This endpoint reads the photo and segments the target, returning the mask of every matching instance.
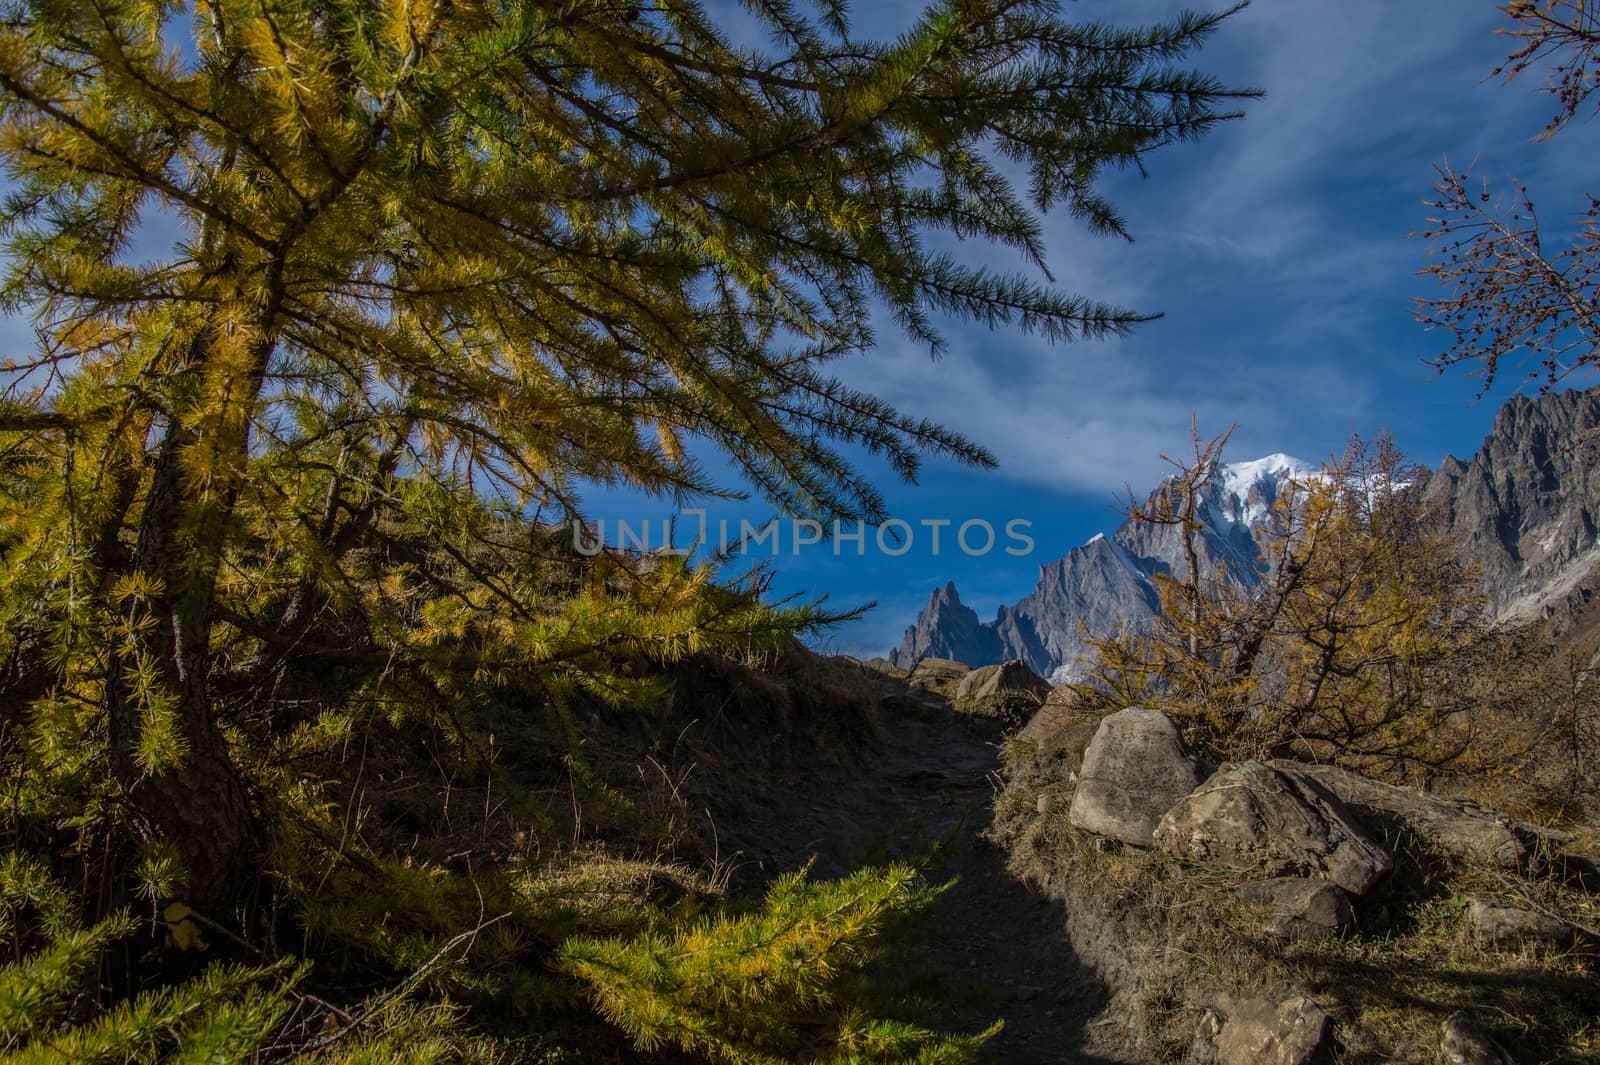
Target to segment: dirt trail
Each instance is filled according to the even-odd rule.
[[[1112,1062],[1120,1059],[1096,1052],[1096,1018],[1107,996],[1103,985],[1075,956],[1065,935],[1061,905],[1038,894],[1006,872],[1003,854],[985,839],[997,784],[999,731],[989,722],[959,716],[942,707],[889,721],[889,741],[857,759],[793,766],[772,779],[748,782],[740,795],[726,797],[710,811],[722,855],[740,854],[737,881],[749,885],[800,866],[815,855],[814,875],[835,877],[861,864],[924,853],[930,841],[950,841],[929,870],[930,880],[958,879],[939,899],[928,922],[923,955],[913,960],[956,1006],[948,1022],[968,1030],[999,1016],[1006,1028],[989,1044],[992,1060],[1020,1065]]]

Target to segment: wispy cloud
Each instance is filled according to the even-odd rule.
[[[1233,454],[1294,449],[1313,459],[1336,449],[1345,434],[1401,421],[1397,384],[1409,391],[1428,379],[1419,359],[1437,344],[1409,320],[1410,298],[1422,291],[1422,243],[1407,236],[1422,224],[1434,160],[1485,153],[1485,168],[1559,175],[1551,153],[1528,146],[1545,106],[1532,80],[1509,87],[1483,81],[1508,44],[1492,31],[1505,20],[1492,0],[1412,0],[1406,4],[1351,4],[1343,0],[1261,1],[1228,22],[1194,64],[1236,85],[1260,85],[1269,95],[1205,140],[1152,155],[1150,180],[1119,174],[1107,186],[1128,214],[1137,242],[1096,240],[1061,218],[1047,223],[1049,259],[1063,289],[1168,316],[1124,340],[1049,349],[1026,338],[958,329],[948,357],[933,365],[917,350],[890,342],[849,368],[852,381],[967,432],[998,452],[1005,476],[1071,493],[1145,482],[1164,471],[1157,454],[1183,448],[1191,411],[1206,430],[1242,422]],[[1173,2],[1120,12],[1119,20],[1159,18],[1186,6]],[[1013,266],[1000,254],[972,246],[975,260]]]

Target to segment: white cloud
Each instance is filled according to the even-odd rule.
[[[1423,223],[1433,159],[1495,150],[1547,174],[1559,171],[1549,154],[1529,156],[1526,146],[1544,106],[1529,78],[1509,88],[1481,80],[1508,48],[1492,31],[1505,20],[1492,1],[1412,0],[1406,4],[1352,4],[1345,0],[1260,1],[1227,23],[1191,64],[1238,84],[1260,84],[1269,94],[1201,143],[1152,155],[1150,181],[1118,174],[1107,189],[1126,209],[1138,243],[1092,238],[1059,217],[1048,222],[1049,261],[1063,290],[1169,316],[1124,340],[1050,348],[1015,334],[952,330],[950,354],[936,365],[883,329],[880,349],[849,365],[850,381],[971,435],[999,454],[1004,475],[1062,490],[1107,491],[1129,482],[1142,486],[1164,471],[1159,452],[1183,453],[1191,410],[1205,432],[1243,423],[1229,452],[1237,457],[1287,449],[1315,456],[1337,448],[1349,430],[1371,432],[1382,416],[1384,383],[1426,376],[1408,371],[1434,344],[1419,328],[1411,341],[1393,332],[1427,283],[1413,275],[1423,264],[1423,244],[1406,234]],[[1121,10],[1122,20],[1160,18],[1187,4]],[[968,254],[1004,265],[1013,260],[973,247]]]

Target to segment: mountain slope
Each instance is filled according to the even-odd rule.
[[[1516,396],[1501,409],[1483,446],[1465,463],[1447,455],[1425,487],[1426,505],[1481,569],[1492,618],[1500,623],[1519,624],[1562,609],[1561,602],[1590,576],[1600,558],[1600,473],[1595,464],[1594,444],[1584,436],[1600,422],[1600,389],[1559,393],[1532,400]]]

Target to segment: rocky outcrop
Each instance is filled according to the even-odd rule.
[[[913,625],[906,630],[900,647],[889,652],[888,658],[893,665],[910,671],[924,658],[939,658],[981,665],[999,661],[1001,645],[992,632],[981,624],[976,613],[961,601],[954,581],[934,590]]]
[[[1330,1052],[1330,1016],[1310,998],[1298,996],[1277,1004],[1261,999],[1232,1000],[1205,1012],[1197,1029],[1189,1060],[1217,1065],[1310,1065],[1327,1060]]]
[[[994,709],[996,705],[1009,697],[1017,698],[1032,706],[1040,706],[1051,691],[1051,686],[1020,660],[1014,660],[1003,664],[980,667],[967,674],[957,687],[955,695],[956,708],[970,712],[983,713]]]
[[[1042,811],[1058,801],[1067,789],[1077,785],[1084,755],[1099,726],[1099,719],[1084,714],[1078,708],[1050,702],[1049,699],[1016,734],[1012,743],[1007,747],[1008,759],[1026,759],[1031,772],[1050,793],[1038,796]]]
[[[1114,539],[1101,536],[1068,552],[1064,557],[1041,567],[1036,587],[1014,606],[1001,606],[991,626],[1005,656],[1022,658],[1046,677],[1064,668],[1070,671],[1077,661],[1093,651],[1087,637],[1110,635],[1121,624],[1137,626],[1153,619],[1159,608],[1159,597],[1150,576],[1155,570],[1151,560],[1136,557]]]
[[[1138,846],[1150,846],[1158,822],[1170,807],[1193,790],[1205,777],[1200,762],[1188,754],[1173,723],[1160,711],[1135,707],[1116,712],[1102,719],[1084,753],[1070,812],[1071,823],[1080,828]]]
[[[1052,690],[1043,703],[1017,735],[1017,739],[1036,744],[1064,726],[1088,722],[1092,736],[1093,727],[1098,724],[1098,719],[1089,718],[1082,706],[1076,699],[1060,696],[1061,687]]]
[[[1423,488],[1427,507],[1480,568],[1493,617],[1513,623],[1533,620],[1559,605],[1593,571],[1600,558],[1600,466],[1594,462],[1594,443],[1583,440],[1586,432],[1600,424],[1600,389],[1556,393],[1533,399],[1515,396],[1501,408],[1482,447],[1465,463],[1447,455]]]
[[[1381,783],[1337,767],[1277,761],[1269,765],[1306,776],[1322,785],[1371,827],[1384,833],[1399,829],[1422,837],[1448,853],[1514,870],[1527,868],[1543,857],[1551,855],[1572,836],[1495,813],[1469,801],[1430,795],[1417,790]]]
[[[1095,726],[1092,714],[1046,705],[1006,747],[1007,792],[996,805],[995,839],[1007,848],[1011,869],[1057,901],[1074,950],[1110,990],[1101,1023],[1126,1045],[1126,1060],[1173,1060],[1187,1044],[1189,1062],[1439,1061],[1460,1065],[1504,1065],[1496,1047],[1466,1018],[1438,1024],[1462,1003],[1463,972],[1550,995],[1549,1018],[1587,1017],[1597,984],[1573,953],[1596,950],[1585,855],[1549,851],[1563,836],[1467,803],[1368,781],[1354,774],[1284,761],[1225,766],[1170,804],[1151,837],[1163,853],[1109,842],[1141,840],[1127,825],[1167,800],[1151,799],[1141,780],[1171,781],[1171,764],[1191,765],[1167,719],[1147,709],[1122,710]],[[1587,1037],[1569,1026],[1543,1048],[1552,1061]],[[1504,896],[1470,900],[1485,882],[1485,861],[1497,863]],[[1458,929],[1439,921],[1442,900],[1460,898]],[[1375,839],[1404,849],[1404,875],[1390,875],[1393,860]],[[1419,930],[1429,951],[1391,935],[1396,928]],[[1094,726],[1080,766],[1072,753]],[[1493,1034],[1516,1038],[1515,1017]],[[1532,874],[1519,890],[1518,873]]]
[[[1475,941],[1488,948],[1500,950],[1516,950],[1530,947],[1560,950],[1577,948],[1588,949],[1597,945],[1594,936],[1566,921],[1543,913],[1475,898],[1468,901],[1464,919]]]
[[[911,686],[943,692],[952,691],[971,670],[964,662],[947,659],[930,657],[916,662],[909,675],[908,681]]]
[[[1360,830],[1340,801],[1294,769],[1282,764],[1271,767],[1255,761],[1221,768],[1201,786],[1168,809],[1153,833],[1157,847],[1181,859],[1213,862],[1236,869],[1276,876],[1308,876],[1326,880],[1360,896],[1394,867],[1391,857]]]

